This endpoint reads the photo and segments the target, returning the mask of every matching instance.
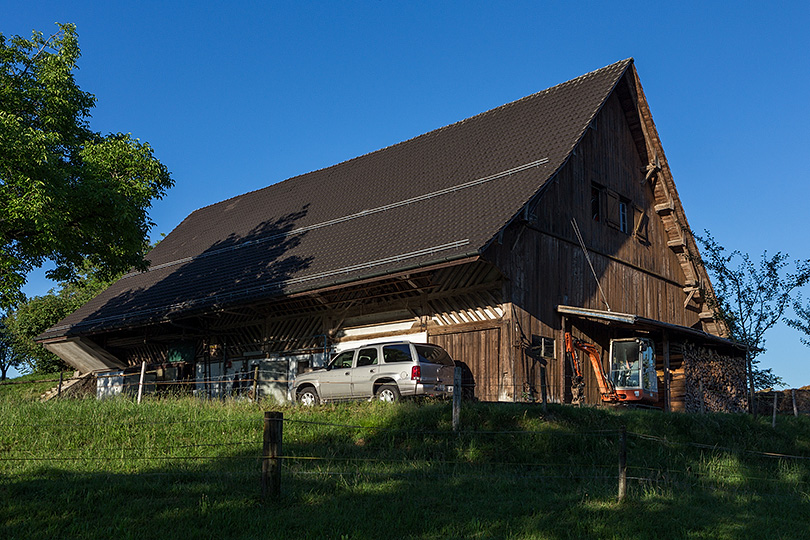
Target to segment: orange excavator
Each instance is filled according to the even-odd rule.
[[[611,404],[633,402],[638,403],[655,404],[658,399],[654,346],[651,340],[647,338],[613,339],[610,343],[610,361],[609,374],[604,371],[599,350],[595,345],[573,337],[570,332],[565,331],[566,355],[572,367],[572,400],[575,405],[585,402],[585,385],[582,364],[579,359],[577,350],[585,352],[588,356],[597,381],[602,402]]]

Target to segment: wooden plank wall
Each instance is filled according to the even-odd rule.
[[[576,220],[590,254],[594,269],[612,311],[629,313],[684,326],[698,324],[698,309],[694,306],[685,307],[684,276],[678,257],[667,245],[668,237],[661,220],[654,211],[655,199],[651,186],[643,181],[645,164],[640,156],[619,99],[612,95],[572,156],[529,209],[527,220],[518,220],[506,231],[500,244],[494,244],[486,254],[505,274],[504,299],[512,302],[516,328],[520,329],[519,340],[531,342],[532,334],[556,339],[556,357],[548,366],[547,378],[550,400],[563,400],[569,383],[564,358],[561,318],[555,308],[560,304],[603,310],[607,308],[572,227],[571,218]],[[641,237],[623,232],[603,222],[594,222],[591,213],[591,188],[594,183],[616,192],[636,208],[635,219],[646,218],[646,234]],[[523,382],[539,388],[539,369],[524,360],[522,347],[513,347],[510,352],[515,368],[516,388]],[[599,400],[596,381],[589,367],[585,372],[589,402]],[[595,332],[581,337],[604,347],[609,345],[609,337]]]
[[[453,359],[463,364],[463,379],[462,383],[466,391],[472,391],[475,398],[484,401],[499,401],[506,390],[511,392],[512,380],[508,375],[509,371],[503,362],[500,354],[501,342],[501,328],[496,327],[480,330],[446,332],[437,334],[429,332],[428,341],[445,349]]]

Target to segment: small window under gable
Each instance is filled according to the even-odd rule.
[[[601,202],[602,198],[601,194],[602,192],[602,188],[596,184],[592,184],[591,189],[591,212],[592,218],[594,222],[602,222],[602,213]]]
[[[619,221],[619,229],[623,232],[627,234],[629,233],[628,226],[628,203],[620,199],[618,205]]]
[[[592,183],[590,206],[593,221],[604,223],[628,235],[638,234],[640,223],[635,219],[638,214],[639,219],[643,219],[643,213],[639,212],[631,201],[615,192],[596,183]]]

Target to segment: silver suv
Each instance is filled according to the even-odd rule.
[[[359,348],[346,350],[333,357],[325,367],[298,376],[293,384],[294,395],[298,403],[309,406],[325,401],[376,398],[382,401],[395,402],[402,396],[414,396],[421,395],[442,396],[451,395],[453,390],[454,362],[444,350],[437,346],[404,341],[366,345]]]

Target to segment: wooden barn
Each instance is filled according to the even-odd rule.
[[[331,167],[306,174],[195,211],[151,251],[149,271],[125,275],[102,294],[40,336],[47,348],[83,372],[115,370],[122,374],[146,361],[158,379],[194,375],[198,380],[244,372],[261,360],[274,369],[274,380],[292,379],[298,372],[320,364],[329,352],[372,340],[404,339],[441,345],[463,366],[469,391],[479,400],[571,402],[574,370],[565,350],[565,332],[596,346],[606,369],[611,340],[641,336],[654,343],[659,406],[674,410],[743,410],[746,406],[744,352],[725,339],[705,301],[712,288],[704,269],[694,263],[697,251],[632,59],[625,60],[476,116]],[[599,403],[600,393],[594,370],[584,370],[584,402]]]

